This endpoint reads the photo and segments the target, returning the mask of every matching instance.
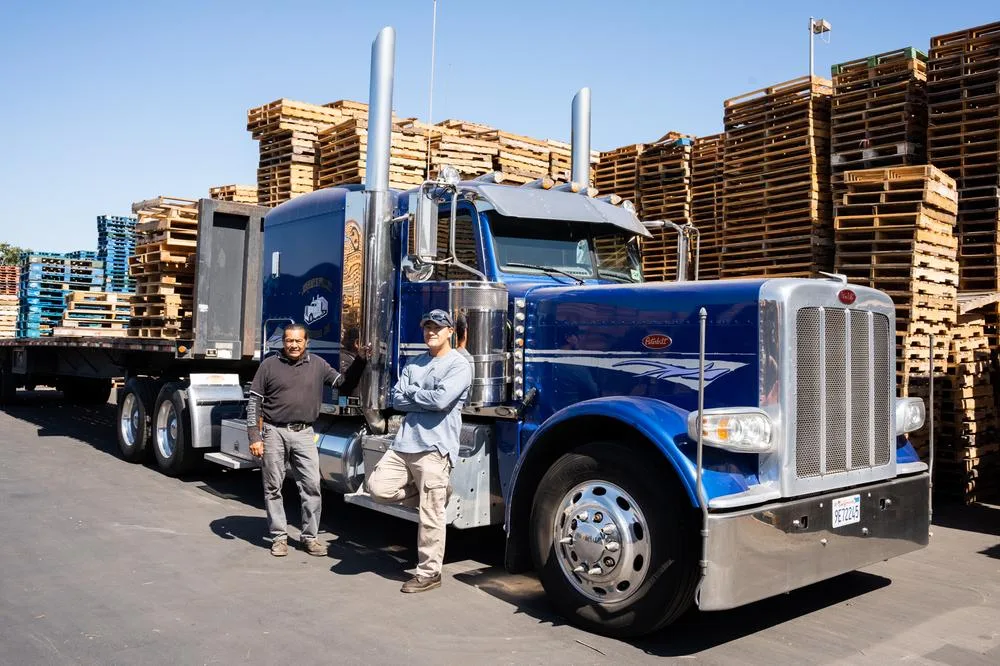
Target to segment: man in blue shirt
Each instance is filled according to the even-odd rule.
[[[422,316],[421,325],[428,351],[406,364],[392,392],[392,407],[407,413],[392,445],[366,479],[365,488],[374,501],[389,504],[396,503],[413,504],[415,500],[419,505],[418,564],[415,575],[401,587],[403,593],[423,592],[440,587],[446,532],[446,511],[450,474],[458,458],[461,427],[461,410],[467,399],[472,378],[470,364],[450,345],[455,321],[444,310],[433,310]]]

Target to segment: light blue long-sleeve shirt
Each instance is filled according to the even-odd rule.
[[[406,364],[392,392],[392,407],[406,413],[402,426],[396,436],[392,448],[400,453],[418,453],[436,449],[444,456],[448,456],[453,466],[457,464],[461,427],[461,410],[467,399],[472,377],[470,365],[458,351],[452,349],[446,354],[435,358],[425,353]]]

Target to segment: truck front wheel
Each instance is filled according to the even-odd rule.
[[[691,606],[698,579],[698,533],[691,505],[667,475],[671,472],[647,458],[638,447],[609,442],[593,442],[561,456],[543,476],[535,496],[530,521],[532,555],[542,583],[553,604],[572,621],[590,631],[618,637],[643,635],[671,623]]]
[[[161,389],[157,398],[154,413],[152,433],[153,437],[153,452],[160,470],[170,476],[178,476],[191,470],[196,462],[195,453],[191,446],[189,418],[186,395],[181,385],[174,383],[167,383]]]
[[[150,433],[148,413],[153,404],[153,388],[148,380],[133,377],[129,379],[119,393],[117,417],[117,438],[120,452],[126,461],[136,463],[145,462],[150,454]]]

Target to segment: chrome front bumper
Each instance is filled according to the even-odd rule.
[[[925,547],[929,536],[928,473],[916,475],[824,494],[797,501],[774,503],[738,512],[708,515],[707,568],[697,603],[702,610],[721,610],[736,607],[791,590]],[[857,494],[861,496],[861,521],[833,529],[832,500]]]

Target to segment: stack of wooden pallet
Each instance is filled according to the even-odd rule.
[[[633,144],[600,153],[598,162],[594,170],[595,185],[600,195],[616,195],[625,200],[631,201],[635,207],[637,215],[641,217],[642,213],[639,192],[639,174],[640,158],[644,149],[644,144]]]
[[[364,118],[367,114],[367,105],[355,102],[341,101],[322,106],[280,99],[268,104],[250,109],[248,113],[247,129],[259,143],[260,158],[257,175],[258,204],[266,206],[275,206],[291,198],[315,190],[316,145],[320,131],[351,118]]]
[[[429,158],[429,178],[436,178],[442,167],[448,165],[457,169],[463,179],[471,178],[492,172],[494,160],[498,153],[497,146],[492,142],[477,138],[479,131],[488,131],[493,128],[455,120],[447,120],[432,127],[428,144]]]
[[[352,118],[320,131],[318,137],[318,152],[317,189],[338,185],[363,183],[366,177],[367,141],[367,118]],[[412,120],[394,125],[391,137],[389,184],[390,188],[409,189],[424,182],[426,166],[426,134],[422,132],[419,124]]]
[[[639,159],[639,189],[641,220],[667,220],[681,226],[691,221],[691,167],[692,139],[672,131],[653,144],[646,144]],[[674,280],[677,276],[677,232],[669,227],[651,230],[654,238],[643,240],[643,273],[646,280]]]
[[[700,246],[699,279],[716,279],[720,278],[721,260],[721,245],[723,229],[723,209],[722,211],[724,134],[695,138],[691,158],[691,221],[700,233]]]
[[[1000,483],[996,409],[994,403],[995,388],[991,379],[992,362],[989,342],[986,332],[987,320],[983,313],[959,314],[959,321],[952,331],[948,373],[943,381],[938,381],[935,390],[940,397],[942,417],[935,429],[935,490],[937,494],[971,502],[997,498]],[[918,449],[924,458],[928,457],[929,451],[921,439]]]
[[[215,200],[253,204],[258,204],[257,185],[247,185],[231,184],[209,188],[209,197]]]
[[[513,184],[523,184],[550,175],[550,152],[548,144],[544,141],[495,129],[477,133],[474,137],[497,147],[492,169],[503,173],[505,182]]]
[[[780,276],[811,276],[831,268],[833,259],[829,127],[831,82],[817,77],[804,77],[725,100],[724,197],[724,227],[721,277]]]
[[[834,204],[835,210],[844,192],[843,171],[868,168],[926,164],[927,103],[926,96],[926,54],[911,47],[838,64],[832,67],[834,92],[832,97],[831,138]]]
[[[958,260],[954,230],[958,199],[954,180],[931,165],[844,172],[845,193],[835,220],[836,257],[834,271],[846,275],[851,282],[886,291],[897,306],[897,376],[906,390],[908,378],[917,373],[926,376],[930,359],[933,353],[936,372],[944,373],[947,367],[950,329],[957,317]],[[935,339],[933,352],[928,346],[931,334]]]
[[[932,38],[928,68],[928,100],[929,108],[928,157],[930,162],[956,179],[959,193],[958,225],[960,268],[960,290],[965,291],[1000,291],[1000,153],[1000,22]],[[987,312],[987,332],[995,350],[999,345],[997,311],[994,305]]]
[[[7,294],[0,294],[0,338],[11,338],[16,337],[18,313],[19,308],[17,295]]]
[[[138,215],[136,254],[130,258],[130,272],[136,283],[136,294],[132,301],[132,316],[128,331],[129,336],[155,338],[190,339],[192,332],[194,276],[198,225],[197,201],[170,197],[159,197],[134,204],[131,210]]]
[[[0,265],[0,295],[17,295],[19,276],[19,267],[15,265]]]
[[[127,330],[131,315],[131,304],[132,296],[128,294],[105,292],[85,292],[73,291],[67,297],[67,306],[63,316],[61,326],[53,328],[53,335],[100,337],[123,337],[127,335]]]

